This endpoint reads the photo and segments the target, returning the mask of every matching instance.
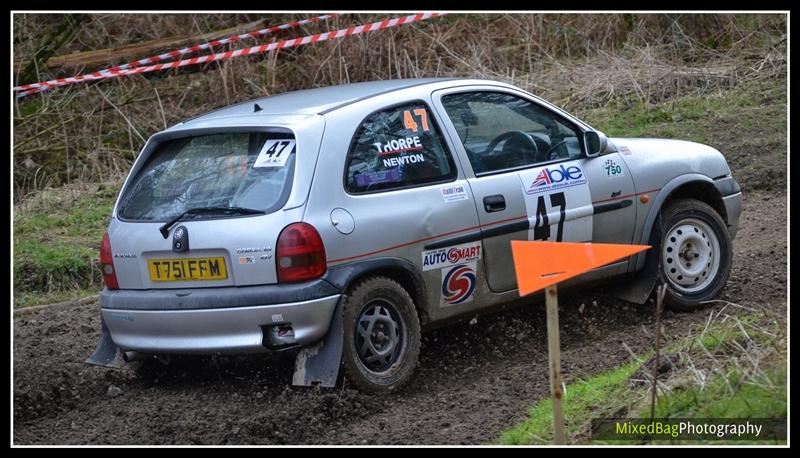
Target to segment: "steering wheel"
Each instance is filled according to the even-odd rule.
[[[509,131],[502,134],[493,139],[488,145],[485,154],[489,154],[493,152],[496,147],[501,141],[513,138],[517,138],[521,140],[529,146],[530,146],[532,156],[532,160],[535,162],[538,155],[538,146],[530,135],[520,130],[512,130],[514,131]]]
[[[549,161],[553,159],[552,154],[555,150],[557,148],[560,146],[565,144],[567,140],[565,139],[561,141],[550,147],[544,154],[544,161]]]

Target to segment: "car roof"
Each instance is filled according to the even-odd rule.
[[[323,114],[361,100],[411,87],[438,83],[459,78],[412,78],[364,82],[293,91],[247,101],[212,111],[189,120],[180,124],[195,123],[205,123],[220,118],[258,113],[258,115],[307,115]]]

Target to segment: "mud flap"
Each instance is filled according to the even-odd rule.
[[[105,321],[101,315],[101,322],[102,332],[100,340],[91,356],[85,362],[89,364],[115,368],[119,368],[123,365],[122,352],[113,341]]]
[[[609,288],[608,293],[613,296],[629,302],[641,305],[645,303],[654,289],[659,277],[659,255],[661,247],[661,232],[660,215],[654,223],[650,243],[651,247],[648,251],[644,267],[629,281]]]
[[[335,387],[341,363],[343,343],[342,308],[346,296],[342,295],[334,311],[330,327],[324,338],[317,344],[301,349],[296,358],[292,384],[296,386],[307,386],[318,385],[324,387]]]

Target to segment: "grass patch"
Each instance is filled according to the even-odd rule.
[[[84,184],[41,190],[14,207],[14,272],[15,306],[25,306],[58,301],[101,288],[98,262],[100,242],[110,217],[118,183]]]
[[[786,367],[773,367],[759,375],[758,380],[747,380],[747,375],[736,369],[722,377],[718,377],[701,389],[699,386],[693,386],[675,393],[662,399],[656,406],[656,417],[694,418],[724,418],[749,417],[756,418],[785,417],[787,412],[786,381]]]
[[[696,335],[667,345],[662,354],[676,353],[675,370],[659,377],[659,394],[654,416],[663,418],[787,418],[786,348],[785,322],[758,314],[750,314],[739,317],[726,315],[716,320]],[[649,418],[651,384],[632,384],[630,380],[650,354],[645,354],[630,363],[569,385],[565,397],[566,428],[570,443],[599,444],[639,444],[639,441],[596,441],[588,439],[591,419],[608,418]],[[547,444],[552,442],[552,403],[548,397],[530,408],[527,420],[500,435],[498,442],[505,445]],[[730,443],[755,444],[753,441],[716,441],[655,441],[651,443],[702,443],[715,444]],[[776,441],[762,441],[768,445]]]
[[[718,123],[730,121],[740,125],[745,121],[745,127],[749,127],[749,121],[767,123],[779,134],[785,137],[786,89],[786,80],[782,78],[743,82],[730,89],[700,96],[680,97],[656,104],[637,101],[621,104],[614,104],[603,108],[589,109],[579,114],[582,118],[611,137],[654,137],[679,138],[702,142],[723,141],[735,132],[727,131],[720,131]],[[738,143],[743,139],[738,137],[734,139]],[[762,119],[761,115],[767,115],[768,119]]]
[[[639,137],[680,139],[707,144],[722,152],[735,176],[745,192],[756,190],[772,192],[786,192],[787,180],[785,171],[787,167],[787,83],[785,77],[745,81],[729,89],[709,94],[680,97],[661,103],[647,103],[635,100],[625,104],[616,104],[575,113],[580,117],[610,137]]]
[[[99,294],[99,287],[91,289],[74,289],[51,292],[15,292],[14,297],[15,307],[19,308],[44,304],[49,304],[74,300],[78,300]]]
[[[616,399],[624,399],[627,391],[626,382],[634,373],[639,366],[639,362],[631,362],[616,369],[602,373],[589,379],[579,381],[569,385],[565,397],[564,409],[566,419],[583,418],[589,418],[589,414],[596,417],[603,411],[609,414],[616,410],[615,403],[608,401]],[[529,419],[516,427],[502,433],[499,442],[505,445],[547,444],[552,442],[552,400],[547,398],[528,410]]]

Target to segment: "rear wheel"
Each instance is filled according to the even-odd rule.
[[[400,387],[409,380],[417,364],[420,344],[420,325],[412,299],[405,289],[392,279],[385,277],[371,277],[356,284],[351,290],[345,303],[343,318],[344,342],[343,361],[346,374],[349,380],[360,389],[372,392],[390,392]]]
[[[725,285],[729,276],[732,262],[732,252],[731,241],[725,224],[720,215],[709,204],[693,199],[679,199],[669,204],[662,212],[662,236],[660,249],[662,274],[668,286],[665,301],[670,308],[683,311],[692,311],[703,307],[703,302],[713,299]]]

